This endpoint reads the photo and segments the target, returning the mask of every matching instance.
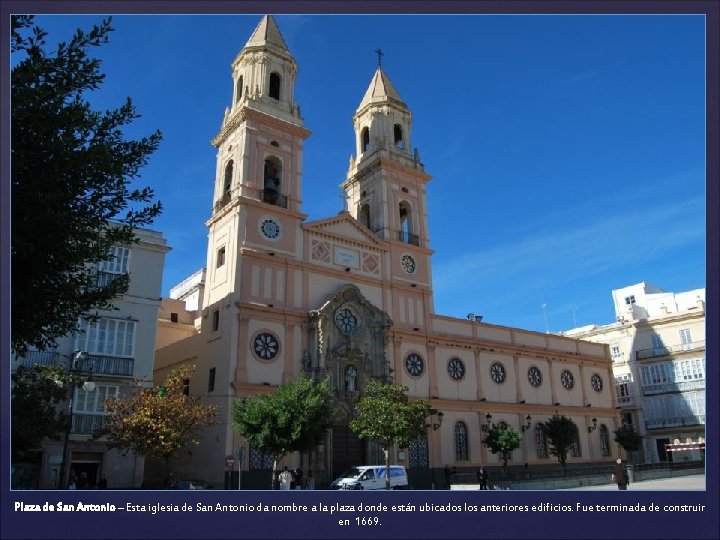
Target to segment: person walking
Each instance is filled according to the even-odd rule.
[[[612,478],[613,482],[617,483],[619,490],[627,490],[627,486],[629,485],[629,479],[627,471],[625,467],[622,463],[621,458],[618,458],[613,466],[612,473]]]
[[[280,490],[290,490],[292,481],[293,481],[293,477],[287,466],[285,466],[283,471],[282,471],[279,476]]]
[[[315,482],[312,471],[308,471],[307,477],[306,478],[305,489],[308,490],[314,490],[315,488]]]

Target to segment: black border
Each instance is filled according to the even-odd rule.
[[[9,97],[9,14],[16,13],[287,13],[574,13],[594,14],[605,13],[701,13],[707,16],[707,92],[706,96],[707,225],[706,348],[707,381],[718,381],[718,234],[720,230],[718,186],[718,102],[718,50],[719,4],[718,0],[621,1],[502,1],[423,0],[382,2],[378,1],[277,1],[245,2],[185,0],[140,2],[138,1],[10,1],[2,3],[1,55],[0,148],[0,342],[5,368],[2,372],[2,414],[0,455],[2,538],[443,538],[720,538],[718,494],[718,398],[717,388],[707,389],[707,490],[703,492],[558,492],[494,492],[491,498],[479,492],[397,492],[370,494],[331,492],[197,492],[113,491],[99,492],[9,491],[9,389],[9,232]],[[123,514],[102,512],[37,514],[13,511],[18,501],[52,505],[82,501],[86,503],[191,505],[238,504],[372,504],[425,504],[445,505],[482,504],[593,504],[694,504],[705,505],[705,512],[681,514],[638,512],[600,514],[548,511],[522,512],[521,517],[512,512],[453,513],[444,511],[412,513],[371,512],[383,521],[380,527],[340,527],[334,524],[341,518],[353,519],[366,513],[299,512],[280,514],[239,512],[196,514],[168,512]]]

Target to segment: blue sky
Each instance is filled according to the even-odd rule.
[[[413,114],[412,142],[433,179],[427,189],[436,313],[463,318],[468,312],[484,315],[484,321],[545,332],[614,320],[611,290],[645,280],[672,292],[705,286],[705,140],[704,17],[689,15],[393,15],[292,15],[275,17],[299,68],[295,93],[307,128],[312,131],[304,152],[303,207],[310,220],[326,218],[343,209],[339,187],[355,144],[351,119],[376,69],[378,46],[384,51],[383,67]],[[137,184],[153,186],[165,209],[152,228],[162,231],[172,248],[166,259],[162,293],[205,264],[207,231],[215,169],[215,149],[210,145],[232,96],[230,64],[260,20],[260,15],[114,16],[111,42],[96,50],[107,77],[102,89],[91,96],[96,108],[116,107],[129,95],[142,116],[127,133],[133,137],[161,129],[165,138]],[[68,39],[76,27],[88,28],[102,16],[39,16],[51,44]]]

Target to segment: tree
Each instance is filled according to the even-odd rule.
[[[487,428],[486,435],[482,441],[493,454],[499,454],[503,459],[503,471],[507,473],[507,463],[510,456],[513,451],[521,446],[522,435],[519,431],[501,421],[499,424],[493,424]]]
[[[200,432],[203,427],[217,425],[217,405],[202,405],[199,397],[186,394],[186,386],[195,370],[195,366],[187,365],[171,371],[161,386],[150,388],[138,388],[134,394],[128,397],[119,397],[106,400],[105,407],[107,414],[103,433],[108,435],[110,447],[119,449],[126,452],[131,450],[140,455],[162,458],[165,462],[168,476],[170,475],[170,460],[180,450],[191,445],[197,446],[201,439]]]
[[[235,429],[241,435],[254,447],[271,454],[273,458],[273,466],[271,484],[273,488],[280,461],[285,454],[296,451],[305,452],[322,443],[331,424],[331,392],[329,380],[318,382],[304,375],[297,379],[280,384],[272,393],[256,395],[250,398],[237,399],[233,402],[232,413]]]
[[[389,451],[394,444],[401,448],[407,448],[412,441],[426,435],[427,426],[426,419],[432,412],[429,402],[422,400],[410,400],[407,395],[408,387],[403,385],[393,384],[383,384],[371,378],[366,387],[364,394],[357,404],[357,414],[355,419],[350,422],[350,428],[361,438],[369,438],[377,442],[384,452],[386,471],[385,479],[386,489],[390,488],[389,467]]]
[[[558,462],[562,465],[563,474],[565,473],[567,456],[570,447],[577,442],[579,433],[577,425],[568,417],[555,413],[551,418],[544,423],[545,433],[550,445],[550,453],[558,457]]]
[[[12,350],[22,356],[31,348],[44,349],[54,347],[56,339],[75,330],[80,315],[112,308],[112,300],[127,291],[127,274],[109,282],[99,280],[97,263],[111,259],[111,246],[132,243],[135,239],[134,228],[152,223],[161,210],[160,202],[152,203],[153,191],[149,188],[131,189],[130,184],[160,144],[160,131],[136,140],[125,139],[123,128],[139,117],[129,98],[118,109],[101,112],[93,111],[85,95],[100,87],[104,77],[100,70],[101,60],[89,57],[89,49],[107,42],[111,29],[109,18],[86,33],[79,29],[68,43],[60,42],[52,53],[46,50],[46,32],[34,24],[33,16],[13,16],[11,20],[11,48],[14,65],[11,74],[11,164],[12,226],[11,258],[12,272]]]
[[[642,436],[638,433],[629,425],[624,425],[614,432],[615,437],[614,438],[615,442],[631,455],[631,457],[635,455],[634,453],[640,450],[642,445]]]
[[[59,366],[35,366],[31,368],[19,367],[12,376],[11,406],[12,462],[19,462],[28,458],[33,450],[37,450],[45,437],[58,440],[65,431],[69,420],[67,412],[58,405],[68,399],[70,385],[81,386],[86,379],[80,376],[68,373]]]

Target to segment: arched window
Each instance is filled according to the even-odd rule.
[[[574,457],[581,457],[581,451],[579,439],[576,439],[570,446],[571,455]]]
[[[394,126],[394,144],[396,147],[401,149],[405,147],[402,125],[396,124]]]
[[[428,442],[426,437],[421,437],[411,441],[411,442],[408,448],[409,468],[426,468],[429,466],[428,451]]]
[[[223,189],[223,195],[229,195],[231,191],[232,185],[233,170],[234,164],[233,160],[230,160],[227,164],[225,170]]]
[[[280,100],[280,85],[281,79],[279,74],[275,72],[270,74],[269,83],[269,96],[277,100]]]
[[[419,238],[413,233],[412,220],[412,212],[410,204],[406,201],[399,202],[399,220],[400,224],[399,237],[400,241],[410,244],[419,245]]]
[[[281,191],[280,190],[282,166],[280,161],[276,156],[271,156],[266,158],[264,164],[264,181],[263,186],[265,190],[271,190],[277,192]]]
[[[358,214],[358,220],[361,224],[370,229],[370,210],[368,204],[363,204],[360,208]]]
[[[243,89],[243,76],[240,76],[237,81],[236,86],[236,100],[235,98],[236,103],[240,101],[242,97]]]
[[[548,457],[548,451],[547,440],[544,426],[540,423],[537,423],[535,429],[536,453],[538,459]]]
[[[455,425],[455,447],[456,461],[465,461],[469,460],[468,446],[467,429],[466,424],[459,420]]]
[[[361,148],[362,152],[366,152],[369,148],[370,144],[369,129],[368,127],[364,127],[361,132]]]
[[[601,456],[610,456],[610,450],[609,435],[608,428],[603,423],[600,427],[600,434]]]

